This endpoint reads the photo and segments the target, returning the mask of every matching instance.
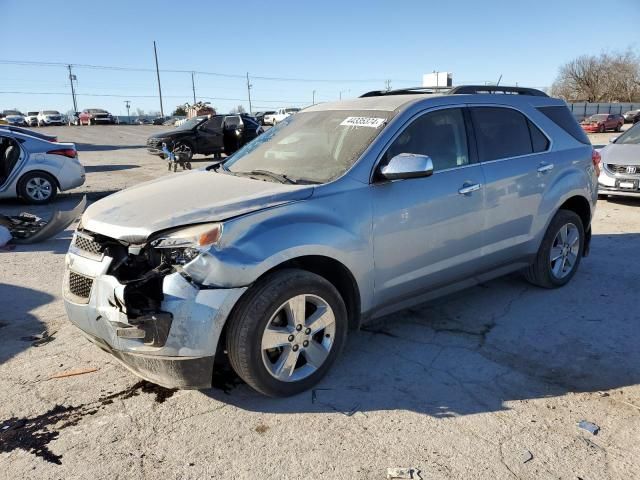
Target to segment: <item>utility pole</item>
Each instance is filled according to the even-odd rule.
[[[345,89],[347,90],[341,90],[339,93],[339,98],[341,101],[342,97],[342,94],[348,92],[350,92],[350,89]]]
[[[162,98],[161,86],[159,70],[157,52],[155,39],[153,42],[154,48],[154,52],[156,68],[157,78],[158,82],[159,98],[160,102],[161,116],[164,117],[163,105]]]
[[[127,100],[124,102],[127,110],[127,123],[131,124],[130,123],[130,102],[131,101]]]
[[[77,106],[76,97],[73,82],[76,78],[72,73],[72,67],[69,63],[68,67],[69,73],[69,77],[71,88],[72,97],[73,101],[74,113],[78,111]]]
[[[246,75],[247,83],[248,98],[249,104],[249,112],[250,114],[254,112],[252,112],[251,91],[252,85],[250,82],[249,75],[248,71]]]
[[[385,85],[386,91],[390,91],[391,89],[391,79],[387,79],[385,82]]]
[[[501,80],[503,75],[501,73],[500,76],[496,84],[496,86],[499,86]]]
[[[316,90],[313,90],[312,95],[312,105],[315,105],[315,98]]]
[[[194,73],[192,70],[191,75],[192,82],[193,98],[193,102],[195,105],[196,101],[196,96],[194,78]]]

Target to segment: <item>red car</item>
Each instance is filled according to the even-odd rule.
[[[116,123],[115,119],[110,113],[105,110],[101,109],[84,109],[80,114],[78,118],[79,124],[80,125],[112,124]]]
[[[585,119],[581,124],[581,126],[585,132],[594,133],[603,133],[607,130],[614,130],[619,133],[624,123],[624,116],[617,114],[595,114]]]

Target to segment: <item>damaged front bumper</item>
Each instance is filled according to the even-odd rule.
[[[77,231],[65,260],[65,272],[63,290],[65,307],[69,318],[90,340],[122,362],[126,367],[145,379],[166,387],[191,388],[207,388],[211,386],[214,360],[221,333],[229,313],[246,288],[201,288],[177,271],[164,271],[155,269],[142,275],[146,280],[116,278],[112,265],[115,261],[107,249],[103,251],[91,243],[91,238]],[[138,307],[148,294],[150,307],[142,313]]]

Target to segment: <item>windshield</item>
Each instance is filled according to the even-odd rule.
[[[626,144],[640,144],[640,123],[638,123],[618,137],[615,141],[615,145]]]
[[[28,112],[27,115],[30,116],[37,116],[38,114],[38,112]]]
[[[88,112],[94,114],[98,114],[109,113],[106,110],[100,109],[89,109]]]
[[[46,115],[60,115],[58,111],[44,111],[43,114]]]
[[[300,109],[298,108],[287,108],[286,110],[285,108],[285,113],[294,113],[300,111]]]
[[[593,121],[591,122],[606,120],[608,116],[607,114],[595,114],[597,115],[593,115],[588,118],[587,121]]]
[[[287,118],[261,135],[238,151],[224,164],[224,168],[232,173],[242,174],[260,170],[284,176],[293,181],[303,181],[317,183],[328,182],[340,176],[350,168],[393,116],[394,112],[382,111],[327,111],[301,112]]]
[[[199,124],[205,119],[208,117],[204,117],[200,116],[201,117],[195,117],[188,120],[184,123],[177,127],[177,130],[189,130],[193,128]]]

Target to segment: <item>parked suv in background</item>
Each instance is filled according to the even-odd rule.
[[[40,112],[34,111],[27,112],[27,113],[25,117],[25,121],[27,124],[27,126],[34,127],[32,126],[37,126],[38,122],[38,113]]]
[[[52,110],[48,110],[46,111],[41,111],[38,115],[38,126],[64,125],[64,121],[63,117],[60,112]]]
[[[239,150],[224,163],[142,184],[95,202],[85,211],[66,257],[64,292],[67,314],[86,336],[144,378],[166,386],[209,388],[217,362],[227,359],[241,378],[261,393],[276,396],[292,395],[313,386],[324,376],[344,346],[348,331],[370,320],[517,270],[523,270],[531,283],[546,288],[562,287],[571,280],[589,249],[592,217],[597,199],[598,156],[564,102],[536,90],[512,87],[455,87],[447,94],[431,94],[423,89],[367,93],[364,98],[312,106],[286,119]]]
[[[108,124],[115,124],[116,122],[114,118],[110,113],[105,110],[101,109],[84,109],[80,114],[78,118],[79,122],[79,125],[85,125]]]
[[[152,135],[147,139],[147,149],[149,153],[165,158],[162,152],[162,143],[181,149],[188,157],[189,161],[194,154],[212,155],[224,153],[230,155],[248,142],[252,140],[262,132],[262,127],[258,125],[254,118],[244,114],[221,115],[194,117],[172,130]]]
[[[614,130],[619,133],[624,123],[624,118],[619,114],[595,114],[584,120],[581,124],[582,128],[587,132],[592,133],[603,133],[608,130]]]

